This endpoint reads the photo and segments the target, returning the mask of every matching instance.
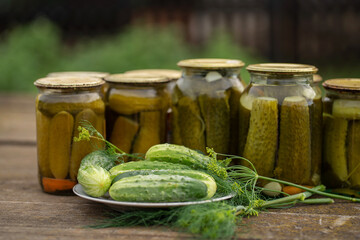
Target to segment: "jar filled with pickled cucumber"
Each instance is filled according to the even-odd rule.
[[[73,138],[79,135],[78,127],[82,121],[87,121],[93,125],[101,134],[105,134],[105,105],[100,95],[100,88],[105,82],[99,78],[81,77],[49,77],[36,80],[34,84],[40,90],[36,100],[37,149],[38,161],[38,169],[40,184],[44,192],[59,194],[64,194],[71,193],[72,187],[76,184],[78,171],[82,158],[92,151],[105,148],[103,144],[99,142],[74,141]]]
[[[217,153],[231,154],[236,153],[238,144],[239,102],[240,95],[246,86],[240,79],[239,75],[241,69],[244,65],[243,61],[228,59],[189,59],[178,62],[178,66],[182,68],[182,76],[177,82],[172,95],[172,127],[172,142],[181,145],[206,153],[206,147],[213,148]]]
[[[145,154],[151,146],[166,142],[166,118],[168,109],[170,106],[170,96],[166,87],[170,79],[163,77],[156,77],[152,75],[144,76],[133,76],[125,74],[113,74],[104,79],[109,85],[109,89],[106,95],[106,115],[107,139],[124,152],[129,153]]]
[[[326,91],[326,97],[324,100],[324,112],[323,116],[324,126],[323,153],[323,165],[322,180],[324,184],[329,187],[336,188],[344,187],[360,190],[360,79],[332,79],[324,82],[323,85]]]
[[[313,80],[313,74],[317,72],[317,68],[311,65],[266,63],[262,64],[249,65],[247,69],[251,76],[251,82],[240,98],[239,137],[239,154],[251,161],[260,175],[281,179],[299,184],[316,185],[320,182],[321,135],[321,98],[312,86]],[[243,161],[242,165],[249,166],[247,162]]]

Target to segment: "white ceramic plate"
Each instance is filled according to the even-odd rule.
[[[160,203],[138,202],[126,202],[116,201],[107,196],[98,198],[87,195],[80,184],[76,184],[73,188],[73,192],[78,196],[85,199],[96,202],[102,203],[117,211],[124,211],[133,209],[146,208],[164,208],[184,206],[198,204],[202,204],[211,202],[215,202],[225,200],[232,198],[235,194],[230,194],[226,196],[219,197],[206,200],[193,201],[183,202],[174,202]]]

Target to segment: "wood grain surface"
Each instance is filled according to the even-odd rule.
[[[159,239],[192,239],[194,236],[163,227],[143,227],[121,228],[93,229],[85,228],[85,226],[96,223],[105,217],[104,214],[110,210],[106,206],[84,200],[76,196],[57,196],[43,193],[38,182],[37,173],[34,96],[0,95],[0,231],[0,239],[142,239],[146,240]],[[360,239],[360,204],[337,200],[335,204],[318,206],[298,206],[288,209],[276,210],[260,213],[258,217],[244,218],[238,229],[237,239]]]

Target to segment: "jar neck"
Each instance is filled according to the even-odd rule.
[[[192,68],[184,68],[182,72],[182,76],[185,78],[194,77],[206,77],[206,75],[210,72],[218,72],[222,76],[227,78],[236,77],[240,74],[240,72],[241,68],[230,68],[212,69]]]
[[[326,96],[330,98],[336,98],[347,99],[351,99],[360,100],[360,92],[352,91],[344,91],[329,89],[325,89],[326,91]]]
[[[39,88],[39,92],[43,94],[80,94],[95,93],[99,93],[101,87],[99,86],[100,87],[82,88],[67,88],[59,89],[43,88]]]
[[[306,75],[286,74],[287,75],[281,74],[274,74],[254,73],[250,73],[250,79],[251,83],[269,85],[279,85],[308,84],[312,84],[313,82],[313,75],[311,74]]]

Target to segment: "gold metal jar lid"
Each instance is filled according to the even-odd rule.
[[[103,79],[107,82],[112,83],[133,84],[135,85],[144,84],[157,84],[166,83],[170,81],[169,78],[161,76],[156,76],[149,74],[134,75],[130,74],[113,74],[108,76]]]
[[[104,84],[105,83],[102,79],[93,77],[86,77],[78,76],[80,77],[69,76],[66,76],[62,77],[51,77],[41,78],[35,81],[34,85],[40,88],[62,89],[77,88],[88,88],[100,86]]]
[[[110,74],[109,73],[103,72],[84,71],[67,71],[65,72],[53,72],[48,74],[47,77],[62,77],[66,76],[81,77],[90,77],[103,78]]]
[[[202,58],[198,59],[188,59],[180,61],[176,64],[180,67],[185,68],[192,68],[209,69],[213,70],[214,69],[235,68],[240,68],[244,66],[244,62],[240,61],[242,60],[230,59],[210,58]]]
[[[351,91],[360,92],[360,78],[344,78],[340,79],[331,79],[327,80],[322,84],[324,88],[334,90],[347,91]]]
[[[170,80],[171,81],[179,79],[181,76],[181,71],[177,70],[165,69],[140,69],[136,70],[126,71],[125,74],[129,74],[135,76],[140,76],[144,75],[146,76],[151,75],[165,77],[169,78]]]
[[[318,70],[315,66],[302,64],[284,63],[263,63],[259,64],[255,64],[249,65],[246,69],[250,72],[263,73],[284,74],[292,75],[296,74],[305,74],[303,75],[309,74],[313,74],[317,72]]]
[[[314,74],[313,77],[313,82],[315,83],[319,83],[323,80],[321,76],[318,74]]]

